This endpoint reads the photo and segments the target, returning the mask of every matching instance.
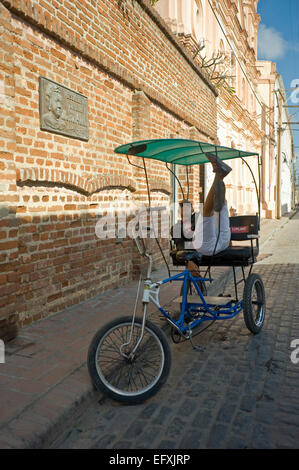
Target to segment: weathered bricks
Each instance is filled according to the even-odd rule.
[[[0,204],[7,213],[0,221],[0,266],[4,289],[0,312],[0,336],[9,339],[19,326],[63,308],[106,288],[128,281],[140,267],[135,247],[129,238],[119,245],[112,238],[101,242],[94,233],[99,211],[104,212],[121,199],[122,208],[128,211],[133,203],[146,203],[147,194],[143,172],[128,164],[126,157],[114,154],[115,146],[133,140],[177,136],[215,141],[217,128],[215,91],[163,21],[146,1],[134,2],[134,8],[130,7],[128,17],[124,16],[116,0],[100,0],[95,7],[91,1],[80,2],[32,0],[27,2],[4,0],[0,5],[0,82],[0,125]],[[39,110],[39,76],[45,77],[88,97],[90,138],[88,142],[40,130]],[[155,204],[168,204],[171,191],[171,180],[165,166],[157,162],[147,162],[152,199]],[[190,197],[198,203],[198,169],[190,174],[191,189]],[[11,334],[6,331],[14,320],[15,324]]]

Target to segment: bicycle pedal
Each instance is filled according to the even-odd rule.
[[[192,348],[198,352],[204,352],[205,350],[205,348],[201,346],[197,346],[191,343],[192,344]]]
[[[189,332],[188,330],[189,335],[188,338],[190,341],[192,348],[198,352],[204,352],[205,350],[205,348],[201,346],[196,346],[193,342],[192,335],[192,331],[189,327]]]

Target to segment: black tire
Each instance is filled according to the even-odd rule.
[[[150,321],[146,321],[143,338],[136,351],[133,359],[125,358],[120,351],[120,347],[129,341],[132,322],[132,317],[123,317],[114,320],[100,329],[95,335],[89,347],[87,363],[90,376],[95,387],[111,398],[120,402],[132,404],[140,403],[156,393],[166,381],[170,370],[171,362],[171,353],[168,341],[163,331]],[[130,346],[125,346],[123,351],[128,355],[135,345],[140,336],[142,324],[142,319],[136,318]]]
[[[243,297],[244,311],[243,309],[244,320],[247,327],[253,334],[259,333],[263,325],[265,317],[266,306],[265,291],[262,279],[258,274],[253,273],[249,275],[245,283]]]

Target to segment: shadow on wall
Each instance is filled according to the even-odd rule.
[[[0,319],[0,338],[7,341],[17,336],[19,328],[104,292],[109,289],[124,285],[139,275],[140,269],[144,268],[144,261],[140,256],[133,240],[128,236],[122,239],[110,238],[104,240],[97,237],[95,231],[96,223],[100,219],[86,212],[67,214],[66,212],[46,215],[10,214],[3,207],[0,212],[3,216],[0,221],[15,238],[7,241],[1,252]],[[153,243],[155,263],[157,267],[162,261],[157,246]],[[169,241],[164,239],[161,242],[164,250],[169,247]]]
[[[18,221],[14,210],[5,205],[1,205],[0,208],[0,338],[3,340],[9,340],[16,336],[18,331],[18,318],[16,302],[17,301],[18,279]]]

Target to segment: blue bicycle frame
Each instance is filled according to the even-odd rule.
[[[149,279],[146,280],[144,285],[143,304],[145,305],[152,301],[157,307],[164,317],[184,336],[204,321],[209,321],[231,319],[241,312],[243,308],[243,300],[237,301],[230,299],[224,304],[220,306],[212,303],[208,303],[199,288],[197,282],[212,282],[212,279],[192,276],[189,270],[186,269],[185,271],[158,282],[153,282]],[[178,320],[174,320],[171,316],[159,303],[159,292],[160,286],[173,281],[178,281],[183,282],[183,293],[181,303],[180,315]],[[199,297],[195,302],[189,299],[188,294],[188,285],[193,284]]]
[[[204,321],[231,319],[241,312],[243,308],[243,300],[237,300],[230,299],[220,306],[219,304],[208,303],[199,288],[197,282],[212,282],[214,279],[199,277],[193,277],[188,269],[176,275],[157,282],[151,281],[152,263],[152,255],[147,253],[141,247],[138,241],[138,237],[133,227],[133,236],[140,254],[148,259],[147,279],[144,282],[144,288],[142,302],[144,307],[143,318],[143,328],[144,328],[147,306],[151,300],[167,320],[185,337],[190,338],[191,332],[197,326]],[[179,319],[175,320],[159,303],[159,294],[160,286],[173,281],[183,282],[183,293],[181,303],[181,307]],[[188,287],[191,281],[199,297],[196,301],[188,299]],[[162,208],[150,208],[150,211],[159,210]],[[142,332],[139,342],[142,340]]]

